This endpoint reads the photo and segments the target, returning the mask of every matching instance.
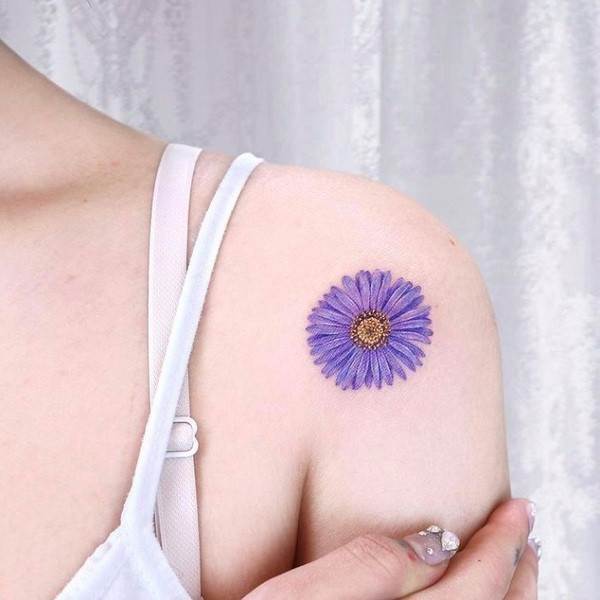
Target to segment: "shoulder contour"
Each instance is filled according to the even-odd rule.
[[[387,249],[392,253],[420,249],[430,256],[443,256],[445,263],[449,258],[467,263],[472,262],[466,250],[446,226],[413,199],[394,187],[360,175],[336,170],[265,162],[255,178],[255,187],[259,201],[265,210],[279,210],[303,216],[294,223],[308,228],[316,241],[331,242],[343,255],[346,238],[350,238],[353,249],[367,256],[369,252],[379,254]]]
[[[281,391],[310,415],[311,449],[307,470],[299,530],[298,564],[312,560],[361,533],[377,531],[390,535],[409,532],[417,524],[425,526],[439,520],[468,537],[508,488],[498,337],[492,309],[484,281],[473,259],[448,228],[412,199],[393,187],[358,175],[329,170],[266,163],[256,181],[256,194],[246,206],[255,211],[257,227],[272,244],[273,285],[270,299],[277,321]],[[394,377],[379,371],[381,387],[374,385],[378,369],[385,369],[338,350],[349,347],[349,325],[364,307],[363,289],[374,298],[383,287],[381,273],[386,273],[398,296],[389,293],[384,311],[390,319],[396,343],[388,365]],[[343,387],[336,376],[345,368],[356,373],[353,385]],[[379,335],[375,321],[371,329],[365,326],[362,340]],[[371,371],[371,385],[367,386],[364,369]],[[310,337],[322,335],[318,344],[310,344]]]
[[[498,347],[490,300],[476,265],[452,233],[416,202],[393,187],[356,175],[337,171],[264,162],[252,174],[231,217],[207,301],[207,318],[203,323],[206,343],[198,345],[207,360],[203,386],[220,391],[215,406],[230,413],[229,420],[251,424],[251,444],[257,444],[272,458],[297,457],[302,473],[294,466],[301,498],[298,534],[298,560],[301,564],[345,543],[352,535],[366,532],[399,533],[418,522],[439,520],[451,527],[464,516],[459,534],[469,533],[506,488],[506,450],[504,444]],[[414,327],[432,330],[431,340],[413,371],[404,363],[406,378],[394,377],[391,384],[343,388],[316,363],[309,340],[310,316],[333,288],[346,289],[343,282],[365,272],[389,272],[392,284],[401,279],[420,289],[421,302],[411,315],[420,322]],[[347,320],[328,324],[329,314],[320,322],[346,333]],[[429,324],[416,313],[425,305],[430,306]],[[417,330],[406,338],[411,343],[428,333]],[[346,341],[331,339],[332,347]]]

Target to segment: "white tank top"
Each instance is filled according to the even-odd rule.
[[[55,600],[181,600],[201,600],[198,516],[193,457],[198,447],[197,425],[190,416],[187,368],[209,282],[230,215],[250,173],[264,160],[248,152],[238,155],[229,167],[207,209],[187,266],[187,238],[189,201],[194,167],[202,149],[182,144],[170,143],[164,150],[155,179],[150,232],[148,322],[150,390],[150,410],[131,486],[121,513],[120,524],[92,554],[57,596]]]

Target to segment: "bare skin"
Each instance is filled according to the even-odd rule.
[[[254,171],[232,216],[211,282],[189,368],[192,415],[199,423],[200,451],[196,454],[202,557],[202,590],[205,600],[238,599],[271,577],[322,556],[362,533],[377,532],[398,537],[435,522],[456,531],[465,542],[498,503],[509,496],[498,345],[493,317],[482,279],[463,248],[446,228],[397,190],[355,175],[265,162]],[[2,262],[0,273],[0,444],[4,450],[0,468],[0,598],[53,598],[116,525],[130,484],[148,411],[147,322],[147,258],[152,186],[165,143],[117,122],[67,95],[0,44],[0,243]],[[312,364],[306,345],[306,314],[329,286],[363,268],[388,268],[426,288],[437,335],[423,368],[408,382],[377,390],[341,391]],[[233,156],[205,149],[198,162],[192,190],[188,253],[191,249],[206,207]]]

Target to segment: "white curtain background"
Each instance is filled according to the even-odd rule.
[[[600,1],[588,0],[0,0],[0,36],[28,61],[74,95],[118,119],[165,139],[233,153],[249,150],[267,160],[355,172],[388,183],[411,196],[443,220],[469,248],[484,274],[494,303],[502,344],[513,494],[534,498],[538,505],[537,535],[544,540],[544,554],[540,566],[540,599],[600,598],[600,416],[598,407],[600,342],[599,188]]]

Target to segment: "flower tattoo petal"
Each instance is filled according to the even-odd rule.
[[[408,371],[414,371],[423,364],[421,359],[426,356],[420,345],[430,344],[433,333],[429,316],[430,306],[424,305],[420,287],[400,277],[392,283],[391,272],[377,269],[373,272],[361,270],[354,277],[342,276],[342,287],[332,286],[307,317],[310,323],[306,328],[310,335],[307,340],[316,365],[323,365],[321,372],[328,378],[336,374],[335,384],[343,389],[375,386],[380,389],[383,384],[392,385],[395,375],[406,381]]]

